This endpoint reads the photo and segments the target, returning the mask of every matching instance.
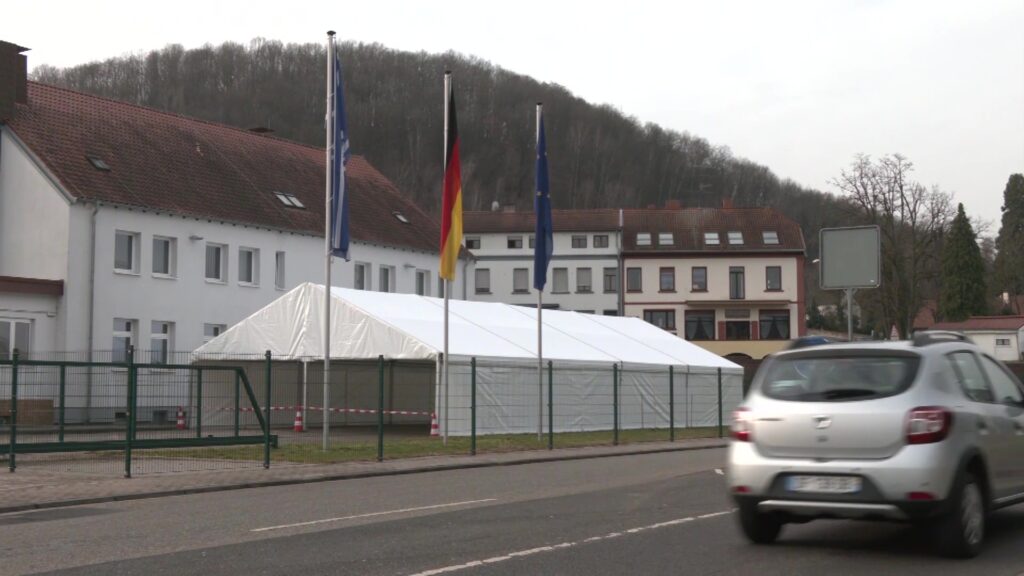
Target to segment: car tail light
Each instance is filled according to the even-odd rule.
[[[907,422],[907,444],[922,444],[939,442],[947,437],[952,424],[953,415],[951,411],[943,407],[928,406],[914,408],[908,413]]]
[[[751,441],[751,434],[752,430],[751,417],[749,408],[741,407],[735,410],[732,415],[732,422],[730,430],[730,434],[733,439],[740,441],[747,442]]]

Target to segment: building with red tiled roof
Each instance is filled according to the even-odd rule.
[[[969,336],[974,342],[993,356],[1002,361],[1019,361],[1024,360],[1024,314],[1015,316],[974,316],[960,322],[939,322],[933,325],[931,329],[936,330],[945,330],[959,332]]]
[[[150,339],[169,337],[172,349],[190,350],[303,281],[324,282],[325,155],[322,149],[266,135],[25,80],[24,48],[0,42],[0,276],[35,281],[0,283],[0,319],[15,327],[0,335],[0,355],[14,330],[30,331],[30,349],[79,351],[116,349],[130,343],[149,350]],[[353,156],[347,167],[353,261],[334,261],[332,279],[339,286],[437,295],[439,224],[361,156]],[[4,286],[43,286],[39,280],[61,283],[62,294],[13,292]],[[466,293],[456,285],[455,296]]]

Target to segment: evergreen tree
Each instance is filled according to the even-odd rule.
[[[941,317],[950,321],[961,321],[972,315],[984,314],[986,310],[985,267],[975,233],[966,215],[961,202],[947,236],[942,251],[941,289],[939,311]]]
[[[1017,173],[1010,176],[1005,188],[1000,231],[996,240],[996,253],[994,271],[997,292],[1008,292],[1012,296],[1024,294],[1024,174]]]

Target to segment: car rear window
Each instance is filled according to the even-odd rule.
[[[874,355],[853,355],[845,354],[834,356],[821,355],[809,356],[781,357],[772,360],[760,386],[761,392],[769,398],[789,401],[822,402],[860,401],[881,398],[902,393],[910,387],[917,373],[920,360],[918,356]]]

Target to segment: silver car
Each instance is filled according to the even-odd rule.
[[[1024,501],[1024,387],[1007,368],[959,334],[918,333],[914,341],[867,344],[834,344],[779,353],[763,362],[742,405],[733,415],[727,479],[744,534],[755,543],[773,543],[786,523],[802,523],[819,517],[910,522],[933,531],[939,551],[959,558],[977,555],[984,541],[987,516],[992,510]]]

